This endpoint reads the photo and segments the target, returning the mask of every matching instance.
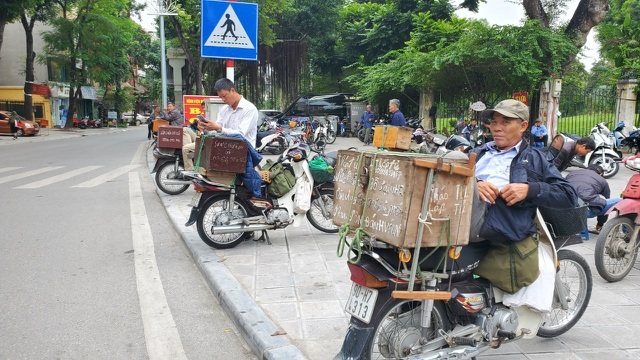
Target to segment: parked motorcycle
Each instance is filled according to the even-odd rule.
[[[474,278],[470,270],[472,265],[454,272],[433,271],[419,255],[391,249],[387,245],[365,237],[358,248],[359,252],[348,264],[353,285],[344,309],[353,316],[340,352],[334,359],[471,359],[488,350],[497,348],[505,343],[538,336],[547,338],[559,336],[573,327],[580,319],[587,307],[590,299],[593,283],[588,263],[578,253],[562,248],[572,241],[581,242],[578,236],[553,238],[539,212],[536,219],[541,233],[540,239],[555,257],[556,271],[551,311],[545,315],[526,306],[509,306],[503,303],[504,292],[481,278]],[[416,278],[412,286],[407,269],[413,267],[412,258],[420,258],[421,279]],[[455,262],[457,250],[443,251],[447,263]]]
[[[596,146],[595,150],[589,153],[584,157],[575,156],[572,160],[571,165],[583,168],[587,168],[589,165],[594,164],[601,166],[604,171],[604,178],[612,178],[619,170],[619,163],[622,158],[622,154],[617,148],[615,138],[608,128],[605,122],[601,122],[593,127],[590,132],[590,136],[594,141]],[[576,140],[581,137],[578,135],[562,133],[561,135],[566,139],[569,138]]]
[[[82,129],[87,129],[88,117],[86,117],[86,116],[80,119],[79,119],[76,117],[73,118],[73,127],[76,127]]]
[[[274,130],[270,130],[260,131],[257,134],[257,141],[258,147],[255,149],[260,153],[268,152],[274,155],[279,155],[283,153],[287,146],[287,140],[282,127],[278,127]]]
[[[595,250],[595,262],[597,270],[601,277],[610,282],[616,282],[622,280],[632,269],[637,258],[640,245],[639,237],[640,231],[640,159],[637,155],[626,158],[622,161],[627,168],[636,172],[628,181],[622,195],[622,200],[613,206],[608,212],[611,217],[604,225],[597,239]]]
[[[621,149],[622,148],[627,148],[627,152],[631,153],[635,147],[635,150],[636,155],[640,150],[640,129],[638,129],[633,126],[631,131],[628,136],[624,134],[624,129],[626,126],[624,121],[620,121],[615,129],[613,133],[616,140],[616,146]]]
[[[173,151],[169,153],[162,152],[159,148],[156,147],[153,152],[156,162],[150,173],[155,173],[155,180],[156,184],[160,190],[169,195],[177,195],[182,193],[188,189],[196,175],[188,172],[184,172],[184,163],[182,157],[182,149],[170,149]]]
[[[419,147],[418,148],[417,152],[440,155],[444,155],[452,151],[460,151],[466,153],[471,149],[470,142],[460,135],[453,134],[448,136],[437,133],[435,128],[426,131],[419,128],[413,133],[413,137]]]
[[[87,123],[87,126],[93,128],[100,128],[102,127],[102,123],[101,119],[89,119]]]
[[[320,183],[315,182],[308,163],[311,152],[307,144],[298,144],[288,149],[277,161],[292,167],[296,183],[286,194],[277,198],[270,195],[263,186],[263,199],[255,199],[250,191],[238,184],[232,186],[213,183],[203,178],[193,181],[196,192],[191,202],[192,206],[190,217],[185,226],[196,224],[197,230],[202,240],[211,247],[220,249],[235,247],[247,238],[255,231],[262,231],[262,238],[270,244],[267,230],[284,228],[290,225],[300,226],[305,216],[316,229],[326,233],[336,233],[339,229],[332,223],[333,195],[333,183],[329,181]],[[308,179],[313,183],[310,199],[310,209],[305,212],[295,210],[295,195]]]
[[[473,148],[479,147],[488,142],[492,141],[493,139],[489,130],[484,124],[480,124],[473,130],[469,134],[469,138],[470,146]]]

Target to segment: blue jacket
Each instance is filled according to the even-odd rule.
[[[578,203],[578,197],[575,190],[568,181],[564,179],[556,167],[547,160],[545,154],[522,141],[519,151],[512,161],[510,168],[510,183],[527,183],[529,187],[528,194],[524,200],[510,207],[506,206],[506,202],[499,197],[495,204],[488,206],[484,222],[480,231],[480,237],[487,240],[500,242],[511,241],[519,241],[537,232],[537,226],[535,222],[536,211],[537,207],[544,207],[558,209],[570,209],[576,207]],[[489,142],[478,148],[473,149],[480,159],[495,142]]]
[[[392,117],[390,121],[390,125],[397,126],[404,126],[406,125],[406,121],[404,116],[400,110],[398,110],[392,114]]]
[[[371,128],[375,119],[374,113],[365,111],[361,116],[360,121],[360,123],[364,125],[364,128]]]

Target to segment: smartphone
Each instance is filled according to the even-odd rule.
[[[197,119],[201,122],[205,123],[208,122],[202,115],[197,115]]]

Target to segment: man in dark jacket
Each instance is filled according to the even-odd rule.
[[[597,224],[594,232],[599,233],[609,216],[605,214],[609,209],[621,200],[621,198],[610,198],[610,188],[608,182],[603,178],[604,170],[598,165],[592,164],[586,169],[580,169],[572,171],[565,177],[576,190],[579,196],[588,206],[587,218],[597,217]]]
[[[365,131],[364,141],[365,145],[370,145],[372,141],[371,135],[373,124],[375,120],[375,116],[371,109],[371,105],[367,105],[365,112],[361,116],[360,120],[360,124],[362,124]]]
[[[475,273],[488,279],[495,285],[506,291],[513,292],[524,286],[530,285],[539,275],[537,251],[530,251],[537,248],[537,226],[535,219],[537,207],[546,207],[560,209],[570,209],[577,205],[578,198],[574,189],[540,151],[531,147],[521,138],[528,128],[529,108],[520,101],[509,99],[500,102],[494,108],[483,111],[482,118],[491,121],[489,126],[494,140],[474,150],[478,155],[475,173],[477,184],[479,199],[487,204],[486,215],[476,240],[485,239],[489,246],[489,252],[485,258],[493,254],[521,252],[520,246],[526,246],[529,255],[517,268],[501,268],[507,262],[481,261]],[[519,271],[516,277],[508,277],[515,271]]]
[[[389,111],[392,115],[390,122],[390,125],[397,126],[405,126],[406,122],[405,118],[403,114],[399,109],[400,105],[400,101],[397,99],[391,99],[389,102]]]
[[[594,140],[589,137],[584,137],[575,141],[570,138],[563,138],[562,135],[556,135],[553,140],[551,146],[549,147],[549,151],[554,157],[553,162],[558,169],[561,172],[567,169],[575,155],[581,156],[581,157],[585,156],[596,148]]]

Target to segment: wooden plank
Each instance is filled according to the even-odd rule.
[[[451,292],[441,291],[392,291],[392,297],[396,299],[405,299],[412,300],[410,299],[421,300],[451,300],[452,296]]]

